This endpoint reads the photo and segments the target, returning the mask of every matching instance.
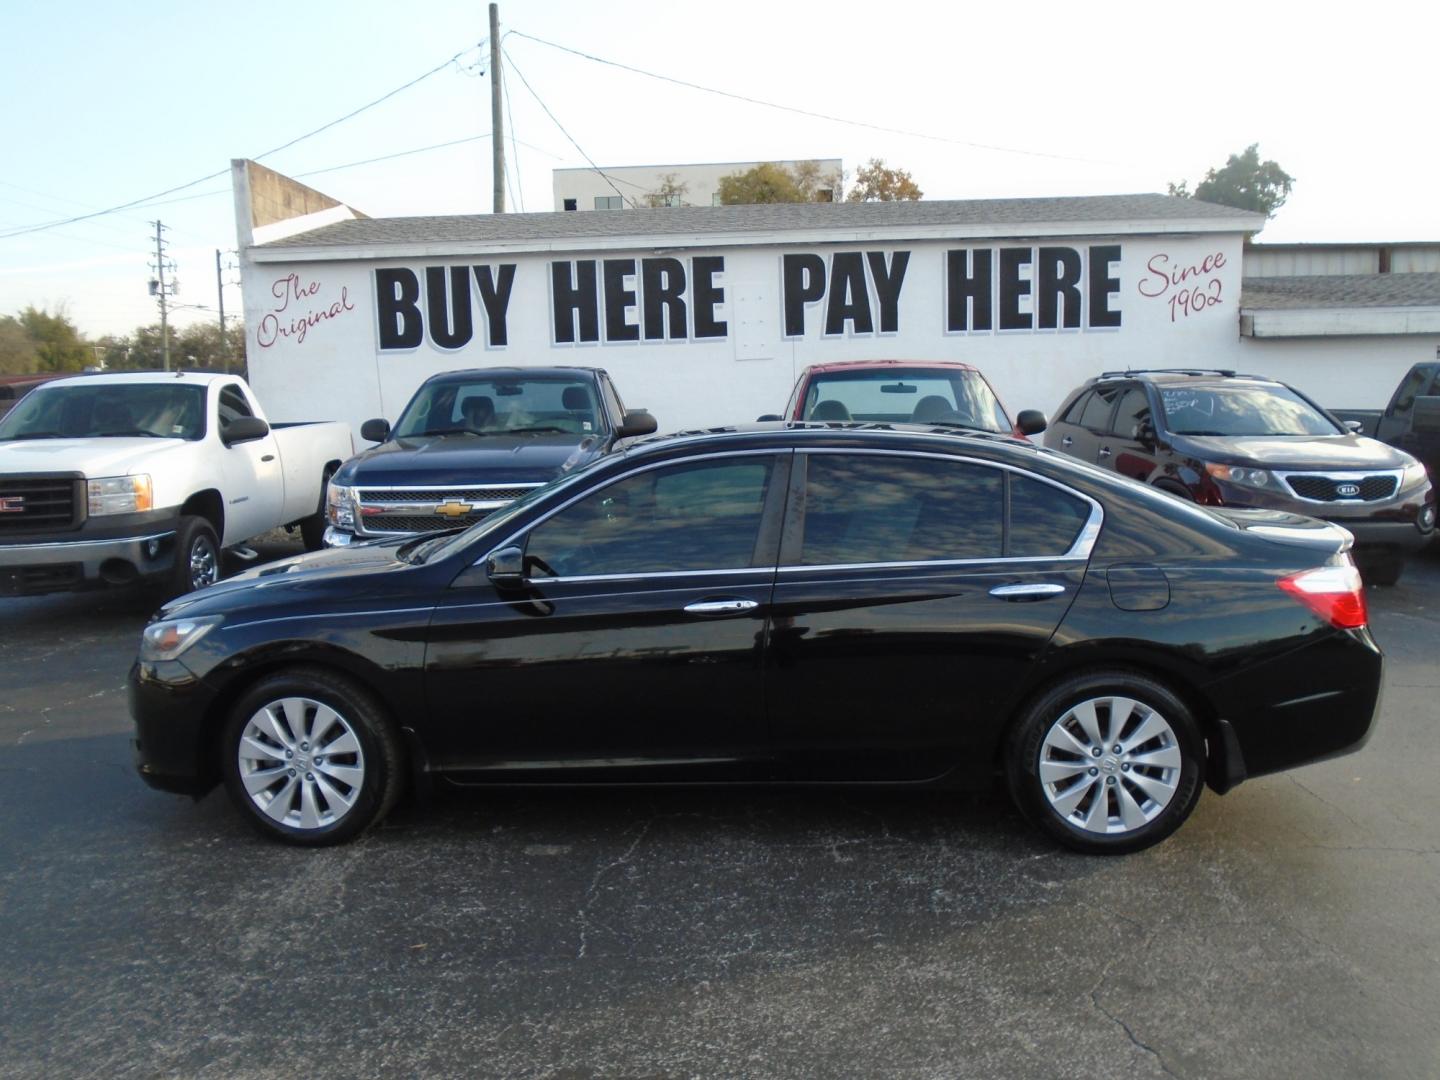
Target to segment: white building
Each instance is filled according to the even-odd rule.
[[[258,165],[235,163],[249,375],[268,411],[279,420],[394,418],[423,379],[442,370],[499,365],[587,365],[608,368],[630,407],[650,408],[664,430],[749,421],[782,407],[799,372],[809,363],[870,358],[955,359],[979,365],[1011,408],[1054,409],[1069,390],[1100,371],[1133,367],[1230,367],[1282,377],[1334,407],[1381,407],[1410,363],[1433,358],[1440,343],[1440,274],[1369,275],[1370,291],[1337,278],[1271,278],[1241,286],[1245,235],[1264,223],[1260,215],[1164,195],[639,209],[617,214],[554,213],[367,219],[299,185],[288,195]],[[292,205],[301,216],[277,220],[283,205]]]
[[[721,178],[748,171],[763,162],[718,163],[559,169],[552,171],[554,211],[583,211],[605,209],[629,209],[651,206],[652,197],[664,206],[718,206]],[[823,180],[819,185],[820,201],[837,201],[841,196],[843,173],[841,158],[770,162],[791,169],[812,166]]]

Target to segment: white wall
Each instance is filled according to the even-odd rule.
[[[1399,335],[1391,336],[1241,339],[1234,364],[1239,370],[1273,377],[1297,387],[1322,405],[1330,408],[1383,409],[1406,372],[1416,363],[1435,361],[1440,354],[1440,335]]]
[[[1101,370],[1140,366],[1213,366],[1276,367],[1269,359],[1252,359],[1253,350],[1277,347],[1238,342],[1241,241],[1239,233],[1194,237],[1054,238],[1022,243],[965,240],[888,242],[803,248],[776,245],[684,250],[671,254],[689,266],[694,257],[721,256],[725,270],[714,279],[725,295],[715,314],[728,325],[723,339],[648,343],[556,344],[552,338],[551,261],[655,257],[655,251],[547,254],[285,264],[244,262],[244,289],[250,378],[268,413],[276,420],[342,419],[356,425],[372,415],[394,419],[422,379],[443,370],[481,366],[574,364],[609,369],[629,407],[649,407],[664,430],[749,421],[783,407],[798,372],[809,363],[877,358],[949,359],[971,361],[984,371],[1013,412],[1032,406],[1052,413],[1070,389]],[[946,251],[1040,246],[1072,247],[1084,261],[1094,246],[1119,245],[1121,254],[1112,271],[1119,284],[1109,304],[1121,314],[1118,329],[1092,329],[1083,309],[1080,329],[946,332]],[[415,349],[380,350],[375,270],[385,268],[409,269],[421,283],[418,310],[425,311],[425,268],[507,264],[517,267],[506,317],[507,346],[488,347],[484,312],[473,273],[466,271],[476,335],[468,345],[454,350],[439,349],[428,335]],[[789,340],[783,335],[782,255],[820,254],[830,272],[838,252],[879,252],[889,267],[900,250],[910,255],[896,307],[897,332],[858,334],[851,322],[840,336],[823,335],[824,301],[807,307],[805,335]],[[1032,280],[1032,296],[1021,300],[1021,311],[1034,314],[1035,265],[1021,273]],[[878,290],[868,277],[864,293],[878,317]],[[1164,274],[1199,267],[1177,287]],[[1178,303],[1196,294],[1215,300],[1210,306]],[[638,301],[625,312],[628,322],[641,319]],[[695,314],[692,280],[687,295],[687,314]]]

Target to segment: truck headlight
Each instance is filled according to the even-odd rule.
[[[174,660],[198,642],[213,629],[224,621],[222,616],[210,616],[178,619],[155,622],[144,629],[138,660],[149,662]]]
[[[337,485],[332,482],[326,487],[327,521],[334,526],[353,530],[355,522],[355,488]]]
[[[153,493],[151,477],[146,473],[127,476],[93,479],[87,481],[88,513],[91,517],[123,513],[132,513],[148,511],[153,508]]]
[[[1214,479],[1242,486],[1265,490],[1272,490],[1277,486],[1268,470],[1211,463],[1205,466],[1207,473]]]
[[[1402,489],[1417,485],[1428,480],[1428,475],[1424,464],[1417,460],[1413,460],[1405,465],[1400,485]]]

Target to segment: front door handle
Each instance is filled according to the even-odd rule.
[[[759,606],[757,601],[745,599],[725,599],[721,600],[699,601],[685,606],[685,613],[712,617],[739,614],[753,610]]]
[[[270,462],[275,460],[275,455],[271,454],[266,454],[261,457],[261,462]]]
[[[1074,441],[1073,437],[1066,435],[1061,439],[1061,445],[1067,447],[1072,445]]]
[[[1037,600],[1065,592],[1065,586],[1055,583],[1034,583],[1030,584],[1017,584],[998,586],[988,591],[991,596],[1012,601]]]
[[[1107,446],[1099,449],[1098,453],[1098,457],[1103,458],[1111,456],[1112,450]]]

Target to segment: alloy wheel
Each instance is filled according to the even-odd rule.
[[[1102,696],[1075,703],[1051,725],[1041,744],[1038,772],[1045,797],[1056,814],[1073,827],[1092,833],[1113,835],[1132,832],[1154,821],[1169,805],[1179,785],[1183,758],[1174,728],[1158,711],[1135,699],[1119,696]]]
[[[237,750],[240,782],[257,808],[276,823],[302,830],[314,830],[334,825],[352,809],[364,785],[365,767],[361,745],[350,722],[332,707],[306,697],[287,697],[262,706],[250,718],[241,733]]]
[[[208,537],[202,535],[195,538],[191,545],[189,553],[189,564],[190,582],[192,590],[199,589],[214,583],[218,580],[219,556],[215,547]]]

